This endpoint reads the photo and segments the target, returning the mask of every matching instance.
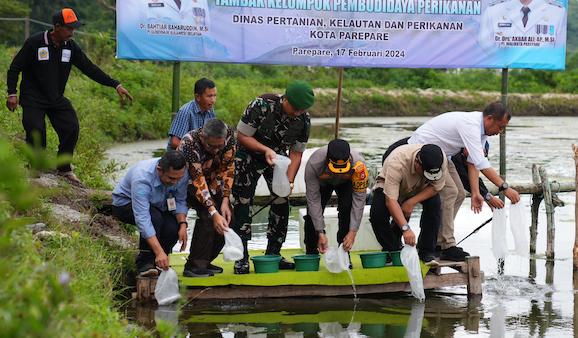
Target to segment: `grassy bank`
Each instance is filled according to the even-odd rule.
[[[130,326],[114,308],[115,288],[118,284],[124,270],[130,265],[131,253],[112,246],[92,235],[90,229],[94,224],[70,223],[52,216],[44,203],[60,196],[72,196],[80,201],[81,197],[66,185],[45,189],[29,186],[23,160],[18,157],[12,144],[0,137],[0,161],[2,165],[0,172],[0,258],[0,325],[3,337],[125,337],[148,336],[147,332],[135,326]],[[52,235],[41,236],[39,232],[35,235],[24,225],[43,221]]]

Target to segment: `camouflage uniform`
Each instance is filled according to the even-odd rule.
[[[287,155],[289,150],[304,152],[309,137],[310,125],[310,118],[307,112],[297,117],[290,117],[283,112],[281,102],[282,95],[266,94],[259,97],[248,105],[236,129],[245,135],[254,137],[260,143],[270,148],[278,154]],[[263,175],[271,192],[273,168],[268,165],[263,154],[250,151],[239,144],[235,159],[235,179],[232,191],[234,198],[234,217],[232,227],[239,235],[244,242],[246,259],[247,241],[251,239],[251,225],[250,208],[253,202],[258,179]],[[272,205],[269,212],[269,221],[267,234],[268,242],[266,254],[279,254],[287,233],[289,207],[288,198],[277,198]]]

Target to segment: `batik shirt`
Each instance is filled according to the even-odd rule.
[[[195,192],[195,196],[199,202],[208,208],[215,205],[212,196],[220,195],[225,198],[230,196],[234,175],[234,157],[236,150],[236,145],[234,136],[232,130],[228,127],[225,142],[225,147],[215,155],[213,155],[206,151],[202,143],[201,129],[191,131],[184,135],[178,148],[184,155],[188,164],[189,173]]]
[[[254,137],[257,141],[273,150],[278,154],[287,154],[288,150],[293,150],[299,152],[303,152],[306,148],[309,136],[310,128],[310,115],[306,112],[296,117],[291,117],[282,111],[281,96],[273,94],[265,94],[252,101],[247,107],[238,124],[237,130],[245,135]],[[246,151],[241,145],[239,148]]]

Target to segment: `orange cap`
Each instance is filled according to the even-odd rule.
[[[78,28],[82,26],[82,23],[79,22],[75,13],[71,8],[63,8],[63,9],[56,13],[53,18],[53,24],[57,24],[69,26],[74,28]]]

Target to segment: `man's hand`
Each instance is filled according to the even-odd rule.
[[[323,254],[328,250],[328,240],[326,234],[322,233],[319,233],[318,246],[318,251]]]
[[[267,149],[264,154],[266,160],[269,165],[272,166],[274,165],[274,159],[276,158],[276,154],[272,149],[268,148]]]
[[[155,256],[155,265],[163,270],[168,270],[169,266],[169,259],[165,252],[164,251]]]
[[[515,190],[511,188],[509,188],[503,191],[503,192],[506,197],[514,204],[518,203],[520,201],[520,197],[518,192]]]
[[[217,212],[212,217],[214,230],[221,235],[223,235],[225,231],[227,231],[229,228],[227,220]]]
[[[406,245],[415,246],[416,242],[416,238],[414,232],[410,229],[404,232],[403,231],[403,236],[404,242]]]
[[[493,209],[501,209],[504,207],[504,203],[502,200],[495,196],[492,196],[488,202],[487,200],[487,204]]]
[[[187,243],[187,228],[185,224],[181,224],[179,229],[178,234],[179,241],[181,244],[181,246],[180,251],[182,252],[186,249]]]
[[[407,220],[409,220],[415,206],[415,202],[414,204],[411,199],[407,199],[401,206],[401,208],[406,219]]]
[[[350,230],[349,231],[343,240],[343,249],[347,252],[349,252],[351,249],[354,243],[357,231]]]
[[[125,103],[127,99],[131,102],[132,102],[133,98],[126,88],[125,89],[122,85],[118,85],[116,88],[116,90],[121,100],[121,104],[123,104]]]
[[[227,223],[227,225],[230,224],[232,217],[232,212],[230,206],[229,198],[228,197],[224,197],[221,204],[221,208],[220,212],[221,214],[225,219]]]
[[[484,200],[484,198],[478,193],[472,193],[471,198],[471,210],[475,212],[476,214],[481,212],[483,206]]]
[[[9,96],[6,101],[6,106],[9,110],[13,112],[14,111],[17,109],[19,102],[18,97],[16,96]]]

